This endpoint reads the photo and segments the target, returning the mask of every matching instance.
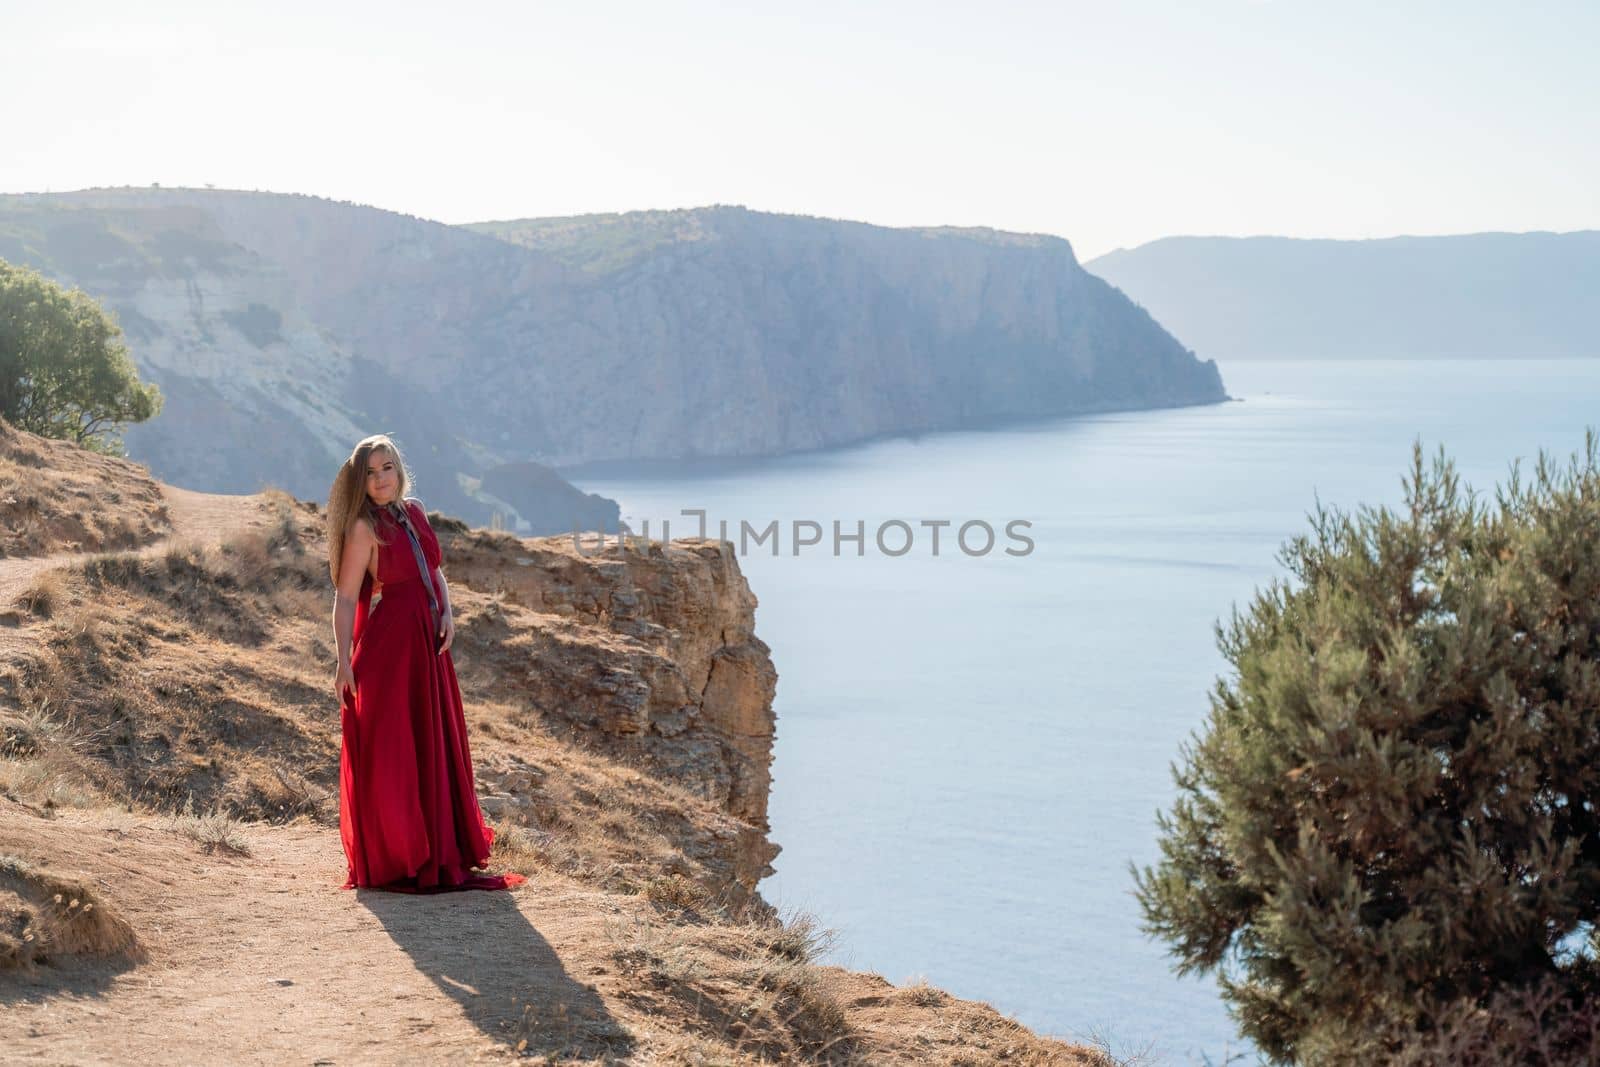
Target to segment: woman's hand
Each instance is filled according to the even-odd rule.
[[[355,687],[351,665],[347,662],[341,662],[336,674],[335,685],[336,699],[342,704],[344,700],[344,692],[348,689],[351,695],[352,700],[354,699]]]
[[[448,650],[452,644],[455,631],[452,614],[447,612],[441,615],[439,635],[442,640],[437,651],[441,654]]]

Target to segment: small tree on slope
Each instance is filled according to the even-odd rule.
[[[140,382],[115,320],[93,299],[79,290],[70,291],[32,270],[0,260],[0,416],[19,428],[44,436],[69,440],[96,451],[119,455],[124,451],[119,432],[123,424],[147,420],[161,411],[162,397],[157,386]]]
[[[1444,1019],[1482,1015],[1517,989],[1554,989],[1564,1011],[1600,993],[1595,922],[1600,909],[1600,500],[1595,430],[1587,431],[1584,456],[1559,469],[1541,452],[1532,485],[1524,486],[1515,462],[1492,507],[1463,492],[1442,447],[1429,472],[1416,441],[1402,511],[1361,507],[1355,516],[1317,506],[1311,533],[1294,536],[1277,554],[1295,581],[1275,580],[1215,635],[1236,676],[1216,681],[1205,731],[1182,746],[1173,809],[1159,815],[1161,862],[1134,873],[1147,931],[1169,943],[1179,973],[1214,972],[1242,1032],[1276,1062],[1379,1062],[1407,1040],[1433,1041]]]

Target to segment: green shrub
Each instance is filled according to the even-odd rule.
[[[114,317],[80,289],[69,290],[33,270],[0,260],[0,416],[16,427],[43,436],[69,440],[96,451],[119,455],[125,451],[120,435],[123,424],[146,421],[159,413],[164,402],[158,386],[141,382]]]
[[[1355,516],[1317,506],[1310,533],[1293,537],[1278,554],[1294,581],[1275,579],[1215,637],[1235,676],[1215,683],[1208,722],[1172,769],[1180,792],[1169,812],[1159,814],[1161,861],[1134,873],[1146,931],[1168,942],[1180,973],[1214,973],[1242,1032],[1277,1062],[1378,1062],[1410,1040],[1429,1042],[1444,1020],[1508,1002],[1508,994],[1535,989],[1581,1004],[1600,991],[1595,923],[1600,911],[1600,483],[1592,428],[1583,455],[1560,469],[1541,452],[1533,484],[1524,486],[1516,463],[1491,505],[1462,487],[1442,448],[1429,473],[1418,441],[1401,511],[1362,507]],[[1526,1062],[1584,1062],[1572,1046]]]

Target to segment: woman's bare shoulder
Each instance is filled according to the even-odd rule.
[[[365,541],[376,541],[375,529],[370,519],[362,515],[356,518],[351,527],[350,536]]]

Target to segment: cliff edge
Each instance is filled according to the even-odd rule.
[[[81,1063],[189,1060],[360,1062],[408,1057],[490,1063],[529,1055],[574,1062],[1111,1063],[1104,1053],[1037,1036],[986,1004],[817,962],[832,936],[813,915],[778,916],[757,891],[779,849],[766,836],[777,672],[753,625],[757,602],[726,543],[694,540],[584,554],[569,538],[519,539],[429,513],[442,542],[457,621],[456,652],[482,806],[498,833],[492,866],[530,875],[517,892],[416,897],[339,889],[345,870],[337,829],[338,708],[331,690],[330,600],[320,509],[275,489],[247,497],[194,493],[155,481],[143,465],[104,457],[87,482],[61,446],[0,424],[0,493],[11,528],[0,570],[0,1042],[17,1057]]]

